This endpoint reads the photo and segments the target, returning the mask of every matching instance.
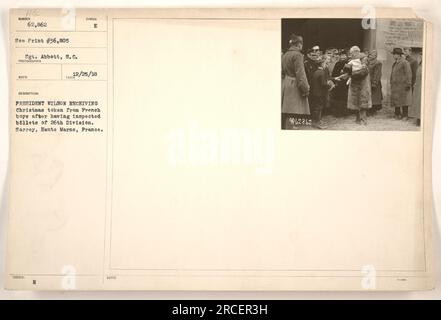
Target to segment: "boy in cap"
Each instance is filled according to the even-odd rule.
[[[307,52],[304,63],[305,67],[306,76],[309,84],[312,80],[312,76],[317,67],[315,61],[317,58],[318,54],[311,49],[310,48]]]
[[[334,86],[333,82],[329,80],[329,74],[325,71],[326,65],[326,59],[321,56],[315,59],[316,69],[313,73],[310,85],[311,86],[309,100],[311,112],[312,124],[313,127],[319,129],[325,129],[326,127],[322,124],[321,119],[323,109],[326,103],[327,93],[328,95],[328,90],[332,89]]]

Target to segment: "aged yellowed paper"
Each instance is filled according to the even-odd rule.
[[[360,35],[360,50],[376,48],[383,65],[383,109],[364,126],[355,125],[351,113],[333,130],[281,130],[282,83],[281,64],[290,33],[282,37],[282,19],[311,19],[302,28],[315,28],[314,19],[363,20],[360,9],[69,9],[15,9],[10,11],[11,127],[11,162],[7,268],[5,280],[8,289],[47,290],[425,290],[433,288],[431,225],[432,196],[431,183],[431,105],[430,66],[432,58],[431,26],[406,9],[376,9],[377,29],[353,31],[355,43]],[[421,114],[404,122],[387,113],[389,100],[395,90],[387,80],[396,63],[390,50],[399,46],[422,50]],[[320,72],[313,74],[308,99],[311,111],[316,109],[312,95]],[[326,37],[312,39],[314,31],[305,32],[303,44],[325,41]],[[342,83],[352,95],[357,79]],[[325,83],[334,97],[334,83]]]

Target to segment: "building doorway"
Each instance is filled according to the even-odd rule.
[[[303,37],[305,51],[313,46],[318,45],[323,52],[328,48],[347,49],[354,45],[359,46],[361,50],[370,49],[369,42],[366,31],[362,29],[361,19],[282,19],[282,52],[286,51],[288,48],[289,36],[294,33]]]

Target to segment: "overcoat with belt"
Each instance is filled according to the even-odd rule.
[[[291,47],[282,57],[282,113],[303,114],[310,115],[310,110],[307,97],[308,96],[310,87],[307,80],[302,53],[296,47]]]

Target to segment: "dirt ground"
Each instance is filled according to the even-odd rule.
[[[355,121],[355,114],[350,114],[343,117],[338,117],[331,115],[324,115],[322,118],[323,123],[326,127],[326,130],[346,130],[369,131],[412,131],[419,130],[420,127],[416,125],[416,119],[410,118],[407,120],[400,120],[394,119],[394,113],[393,109],[387,106],[382,106],[384,107],[373,116],[368,116],[367,125],[361,124],[357,124]],[[313,130],[317,130],[309,125],[304,125],[299,127],[300,129]]]

